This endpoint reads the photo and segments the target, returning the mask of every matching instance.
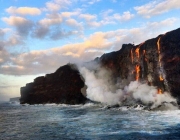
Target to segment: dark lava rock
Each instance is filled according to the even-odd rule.
[[[165,91],[170,92],[173,96],[177,98],[180,104],[180,27],[178,29],[171,31],[152,39],[146,41],[138,45],[128,44],[124,44],[120,50],[118,51],[105,54],[95,60],[97,62],[103,67],[107,69],[113,73],[113,77],[115,82],[119,77],[121,80],[126,79],[130,82],[131,81],[137,80],[144,83],[148,83],[150,85],[156,86],[158,90],[157,92],[162,93]]]
[[[57,71],[51,74],[48,74],[45,76],[35,78],[33,83],[27,83],[25,87],[21,87],[21,94],[20,103],[22,104],[26,103],[31,104],[39,104],[50,103],[54,103],[75,104],[81,104],[85,103],[87,99],[84,96],[81,92],[81,88],[85,87],[84,86],[84,83],[80,76],[80,75],[75,66],[76,65],[72,65],[68,64],[57,69]]]

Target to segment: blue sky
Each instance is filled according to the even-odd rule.
[[[178,0],[95,0],[30,0],[0,0],[0,52],[0,100],[10,97],[19,96],[20,92],[19,89],[27,83],[33,81],[34,78],[40,75],[53,72],[59,67],[69,62],[74,63],[80,63],[85,61],[89,61],[107,52],[119,50],[124,43],[133,43],[138,44],[146,40],[174,29],[179,28],[180,12],[180,4]]]

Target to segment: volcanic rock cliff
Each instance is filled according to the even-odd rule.
[[[84,83],[82,78],[80,77],[79,73],[76,68],[75,65],[69,64],[64,66],[63,66],[56,70],[57,71],[51,74],[47,74],[46,76],[38,77],[34,80],[34,82],[26,84],[26,86],[25,87],[21,87],[21,94],[20,103],[22,104],[26,103],[31,104],[35,104],[54,103],[75,104],[79,104],[83,103],[87,100],[83,94],[82,94],[80,89],[84,87]]]
[[[158,90],[159,95],[165,91],[169,91],[172,95],[178,99],[180,99],[180,35],[180,28],[175,30],[146,41],[138,45],[128,44],[124,44],[120,50],[115,52],[108,53],[103,55],[99,58],[96,58],[94,61],[98,63],[102,67],[112,72],[112,78],[116,79],[119,78],[122,80],[124,79],[128,79],[128,81],[134,81],[134,80],[147,83],[150,85],[156,86]],[[77,69],[73,68],[68,65],[59,68],[55,73],[47,75],[44,77],[39,77],[35,79],[33,83],[28,84],[24,87],[21,88],[21,103],[28,103],[32,104],[39,103],[48,103],[46,102],[55,103],[61,103],[74,104],[83,103],[87,100],[82,94],[81,90],[84,86],[84,82],[79,73]]]

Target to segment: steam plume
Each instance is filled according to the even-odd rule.
[[[157,94],[157,88],[153,86],[150,86],[145,83],[144,84],[137,81],[127,81],[125,80],[113,81],[111,77],[112,77],[110,72],[98,66],[92,66],[88,68],[85,66],[83,66],[79,68],[82,75],[85,79],[85,83],[87,86],[87,97],[91,100],[103,103],[109,105],[113,105],[117,104],[122,105],[132,105],[138,102],[140,102],[145,105],[150,105],[151,103],[151,108],[154,108],[160,105],[165,102],[175,102],[176,104],[176,99],[172,98],[169,93],[165,92],[162,94]]]

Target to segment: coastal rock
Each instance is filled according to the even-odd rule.
[[[79,74],[79,73],[76,68],[75,65],[68,64],[68,65],[63,66],[56,70],[57,71],[51,74],[47,74],[45,77],[43,76],[35,78],[33,83],[27,83],[25,87],[21,87],[21,94],[20,103],[22,104],[26,103],[31,104],[37,104],[52,103],[71,104],[81,104],[85,103],[87,99],[85,98],[81,92],[81,88],[85,87],[84,86],[84,83]]]
[[[157,93],[161,94],[166,91],[171,93],[171,95],[177,98],[180,104],[180,28],[175,30],[171,31],[152,39],[150,39],[138,45],[128,44],[124,44],[120,50],[115,52],[108,53],[103,55],[99,58],[96,58],[94,61],[98,62],[103,67],[107,69],[113,73],[112,79],[114,78],[116,82],[118,77],[122,80],[126,79],[128,81],[139,81],[144,83],[148,83],[150,85],[156,86],[158,90]]]

